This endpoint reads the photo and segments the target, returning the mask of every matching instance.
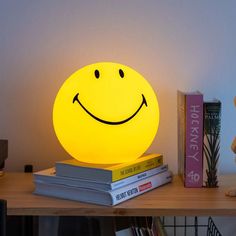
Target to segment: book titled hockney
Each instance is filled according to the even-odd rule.
[[[203,95],[198,92],[189,93],[185,93],[178,91],[178,110],[179,108],[178,117],[178,123],[182,123],[182,127],[179,127],[179,142],[182,141],[182,144],[179,144],[179,148],[184,150],[180,151],[179,149],[179,158],[183,162],[179,161],[179,165],[183,165],[182,169],[185,187],[202,187],[203,175]]]
[[[74,159],[58,162],[57,161],[55,165],[56,169],[56,175],[74,178],[82,178],[92,180],[97,180],[105,182],[114,182],[145,171],[163,165],[163,156],[160,154],[148,154],[143,156],[142,156],[137,159],[133,161],[119,164],[92,164],[88,163],[80,162]]]

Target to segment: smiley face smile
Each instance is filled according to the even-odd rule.
[[[142,100],[141,104],[137,110],[132,114],[134,115],[132,115],[126,119],[120,121],[114,122],[116,121],[107,121],[99,118],[94,115],[89,111],[86,109],[84,105],[80,102],[79,97],[79,93],[78,93],[74,96],[73,101],[73,103],[78,102],[81,107],[82,107],[84,111],[96,120],[102,123],[112,125],[119,125],[127,122],[133,118],[139,111],[142,107],[144,104],[147,108],[147,103],[144,95],[142,93]]]

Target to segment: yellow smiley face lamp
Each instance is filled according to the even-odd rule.
[[[64,149],[74,158],[82,162],[102,164],[109,164],[120,163],[135,160],[143,154],[151,144],[156,134],[159,123],[159,106],[154,92],[149,84],[139,73],[127,66],[121,64],[106,62],[87,65],[74,73],[64,82],[57,95],[54,103],[53,112],[53,123],[56,135]]]

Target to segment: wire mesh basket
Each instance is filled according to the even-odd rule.
[[[178,236],[182,235],[187,236],[193,235],[194,236],[200,236],[204,235],[209,236],[222,236],[222,235],[215,224],[212,218],[213,217],[209,217],[204,221],[207,223],[203,224],[204,223],[200,222],[197,216],[193,217],[179,217],[173,216],[171,220],[170,217],[161,217],[161,221],[165,235],[172,236]]]

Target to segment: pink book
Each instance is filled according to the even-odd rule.
[[[179,111],[178,115],[178,146],[179,152],[178,156],[179,160],[179,173],[182,175],[185,187],[202,187],[203,181],[203,95],[198,92],[190,93],[186,93],[178,92],[178,107]],[[179,126],[180,122],[182,126]]]

